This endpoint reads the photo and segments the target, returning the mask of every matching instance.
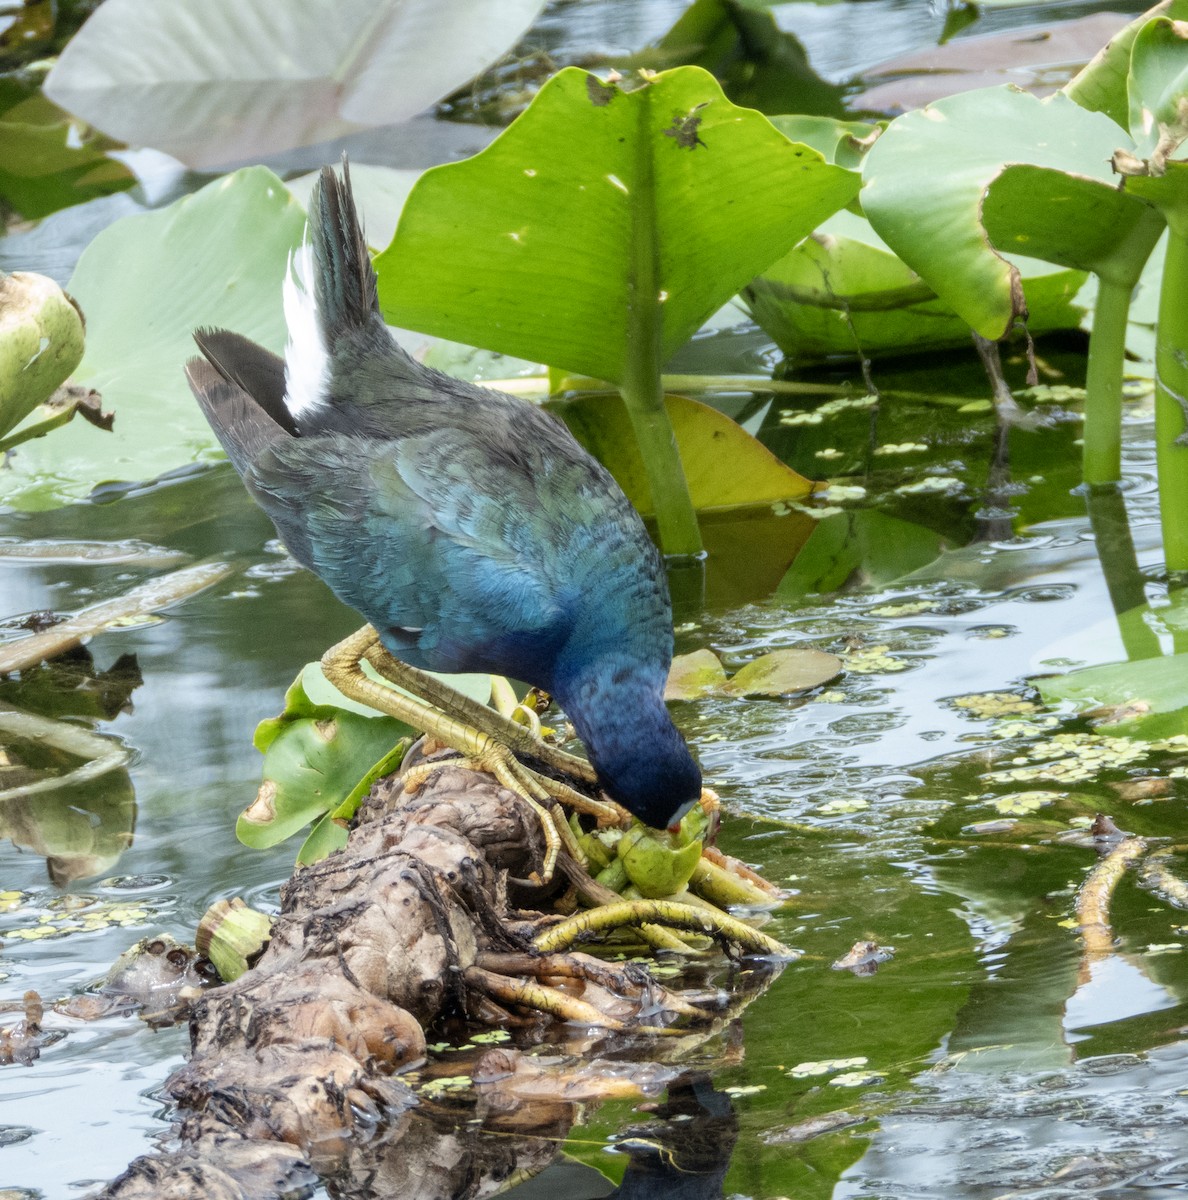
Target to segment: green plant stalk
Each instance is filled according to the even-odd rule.
[[[59,411],[49,418],[25,427],[10,435],[0,439],[0,453],[4,453],[27,441],[44,436],[53,430],[65,425],[75,416],[76,407],[72,405]]]
[[[675,556],[698,556],[704,553],[700,530],[665,403],[661,377],[662,310],[655,214],[655,186],[651,134],[651,105],[643,107],[637,138],[637,183],[632,196],[632,268],[629,282],[626,359],[620,388],[634,432],[650,488],[662,552]]]
[[[1161,518],[1166,564],[1168,571],[1188,571],[1188,443],[1188,383],[1188,305],[1183,301],[1188,294],[1188,212],[1178,209],[1169,214],[1169,234],[1161,290],[1156,337],[1156,375],[1155,432]]]
[[[1128,315],[1133,284],[1108,280],[1099,274],[1099,285],[1088,352],[1083,450],[1083,481],[1090,485],[1115,483],[1121,479],[1121,451],[1122,383]]]
[[[1129,662],[1161,655],[1160,638],[1143,618],[1146,602],[1145,579],[1139,567],[1123,496],[1116,483],[1085,487],[1085,501],[1099,559],[1117,621],[1121,639]]]

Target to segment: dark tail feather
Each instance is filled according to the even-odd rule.
[[[235,385],[255,400],[269,417],[291,435],[298,436],[299,430],[285,403],[286,382],[284,359],[239,334],[218,329],[197,329],[193,337],[205,358],[226,381]]]
[[[324,167],[312,195],[309,214],[316,274],[316,298],[328,345],[333,346],[336,332],[346,328],[366,327],[379,317],[377,282],[352,193],[348,165],[344,156],[341,182],[330,167]]]
[[[240,386],[226,378],[209,361],[195,357],[185,364],[186,375],[192,391],[209,423],[238,472],[243,475],[261,453],[288,435]]]

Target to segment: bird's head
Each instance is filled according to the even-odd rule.
[[[657,703],[636,705],[630,722],[586,740],[593,764],[606,793],[645,824],[657,829],[675,830],[682,819],[700,799],[702,792],[702,774],[683,737],[673,723],[661,699]]]
[[[668,664],[646,661],[621,653],[610,653],[582,662],[577,670],[561,673],[554,681],[553,692],[583,741],[605,793],[647,825],[657,829],[672,829],[702,796],[702,773],[662,699]]]

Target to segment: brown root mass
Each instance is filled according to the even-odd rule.
[[[513,907],[535,894],[508,888],[538,863],[543,841],[535,814],[487,776],[446,766],[412,796],[397,781],[383,781],[372,791],[345,850],[295,874],[285,887],[270,941],[256,965],[236,982],[207,991],[193,1008],[190,1023],[193,1057],[167,1082],[166,1091],[179,1105],[179,1148],[137,1160],[97,1196],[173,1200],[300,1195],[319,1176],[335,1196],[396,1195],[453,1196],[465,1181],[544,1167],[573,1119],[572,1102],[663,1087],[681,1068],[617,1061],[602,1069],[590,1059],[609,1029],[687,1035],[650,1039],[642,1057],[674,1060],[679,1044],[720,1030],[724,996],[669,994],[638,964],[613,964],[578,953],[539,954],[531,938],[556,918]],[[481,1054],[476,1062],[450,1055],[472,1107],[450,1109],[432,1083],[413,1090],[426,1059],[426,1029],[450,1019],[509,1028],[546,1027],[559,1015],[582,1042],[579,1061],[533,1058],[505,1045]],[[506,1139],[476,1139],[460,1130],[465,1123],[499,1129]],[[536,1132],[523,1147],[506,1135]]]

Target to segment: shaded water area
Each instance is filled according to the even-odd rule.
[[[1164,605],[1149,407],[1139,400],[1126,415],[1125,518],[1101,502],[1095,528],[1078,491],[1077,414],[1048,404],[1041,427],[1000,429],[990,411],[959,411],[988,393],[970,353],[916,368],[875,364],[876,383],[902,395],[808,419],[818,401],[791,405],[743,395],[720,403],[796,469],[865,490],[840,497],[792,569],[781,552],[803,514],[772,514],[745,531],[714,530],[706,579],[675,572],[679,652],[711,647],[731,670],[768,649],[811,645],[843,656],[845,676],[805,697],[780,700],[703,699],[674,709],[726,811],[721,844],[791,893],[765,928],[803,954],[693,1063],[716,1067],[683,1117],[650,1125],[635,1101],[616,1101],[518,1135],[523,1142],[560,1140],[565,1159],[507,1195],[602,1197],[632,1168],[622,1195],[780,1197],[1182,1196],[1188,1182],[1188,914],[1125,879],[1113,902],[1118,954],[1089,963],[1071,926],[1073,893],[1097,858],[1084,827],[1096,813],[1177,848],[1188,842],[1186,758],[1136,742],[1132,754],[1073,756],[1057,735],[1087,733],[1085,722],[1040,710],[1026,677],[1126,658],[1118,598]],[[141,678],[129,709],[98,723],[132,751],[127,774],[82,804],[6,806],[0,860],[0,997],[13,1000],[32,987],[48,1000],[91,985],[134,940],[162,929],[187,942],[204,909],[225,895],[268,909],[292,869],[293,843],[260,853],[237,843],[233,824],[260,781],[251,729],[275,712],[299,667],[357,626],[358,618],[288,558],[228,464],[220,463],[53,512],[0,514],[0,608],[6,633],[40,610],[72,611],[113,596],[179,562],[234,558],[236,574],[160,617],[99,635],[87,647],[100,672],[133,653]],[[116,1016],[70,1025],[33,1067],[0,1067],[0,1187],[28,1197],[77,1196],[168,1136],[170,1113],[157,1091],[186,1051],[186,1033]],[[819,72],[837,78],[935,39],[938,14],[914,0],[778,7],[780,23],[802,37]],[[616,26],[604,6],[558,6],[540,27],[554,47],[636,45],[668,27],[682,5],[653,3]],[[776,352],[746,323],[696,341],[673,368],[734,371],[771,365]],[[1084,344],[1072,337],[1039,345],[1049,382],[1080,384]],[[883,959],[872,972],[833,966],[857,942],[877,942]],[[1108,6],[1084,3],[1030,8],[1027,18],[1086,15]],[[457,1138],[501,1140],[459,1105]],[[943,391],[948,404],[904,399],[902,394]],[[1164,792],[1112,786],[1167,778]]]

